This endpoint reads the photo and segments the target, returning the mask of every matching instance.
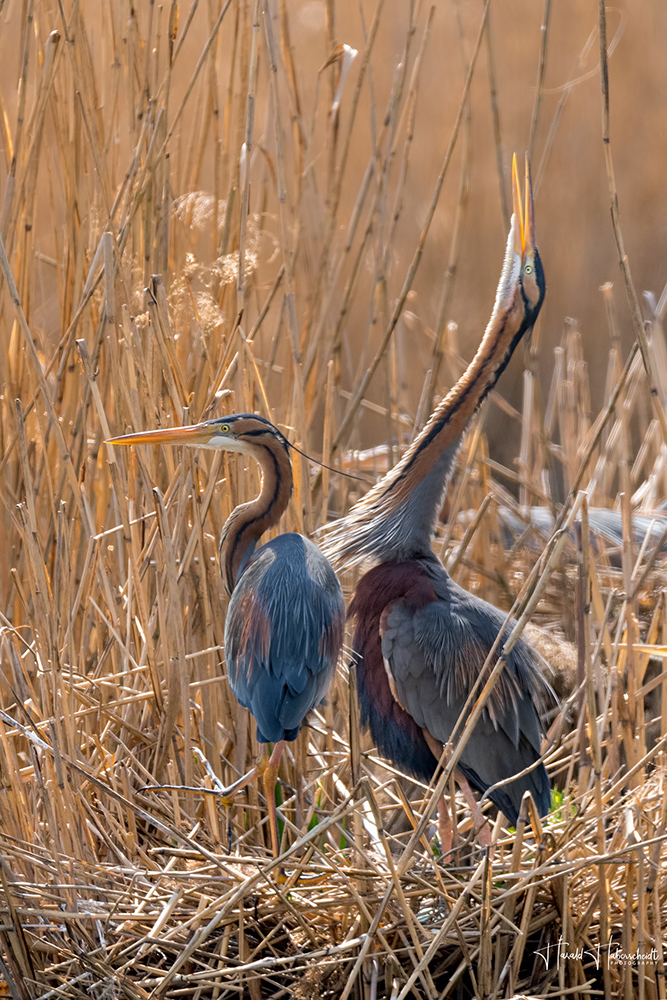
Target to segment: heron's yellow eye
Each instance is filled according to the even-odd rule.
[[[533,271],[533,267],[531,264],[527,264],[524,269],[524,273],[527,274],[531,274]]]
[[[225,423],[220,426],[220,429],[222,433],[228,433],[230,430],[230,425]]]

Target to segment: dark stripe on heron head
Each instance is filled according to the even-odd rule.
[[[269,425],[267,428],[253,429],[243,432],[243,437],[254,437],[263,436],[267,434],[276,439],[286,447],[288,443],[281,432]]]
[[[283,433],[274,425],[268,419],[255,414],[238,414],[227,418],[232,424],[239,419],[253,419],[266,425],[264,429],[258,428],[245,431],[241,436],[245,438],[262,436],[267,433],[280,442],[288,454],[291,449],[309,461],[340,476],[357,481],[367,483],[368,479],[364,477],[354,475],[326,464],[311,456],[289,441]]]
[[[266,418],[253,414],[239,415],[239,419],[255,420],[263,424],[265,427],[251,429],[244,432],[242,436],[247,437],[255,437],[268,434],[279,441],[287,450],[289,443],[280,430]]]
[[[222,421],[227,420],[233,425],[240,420],[254,420],[264,425],[263,429],[258,428],[245,431],[242,436],[257,436],[268,433],[277,439],[287,448],[289,447],[289,442],[279,429],[268,419],[258,414],[246,413],[232,414],[228,417],[219,418]]]

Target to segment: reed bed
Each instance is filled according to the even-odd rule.
[[[303,84],[308,55],[291,42],[295,11],[285,0],[240,0],[140,5],[26,0],[1,6],[3,53],[18,52],[18,75],[0,89],[4,163],[0,261],[0,440],[2,477],[0,611],[0,987],[15,1000],[129,997],[386,997],[634,996],[665,1000],[667,733],[665,546],[667,356],[661,322],[667,299],[650,300],[644,327],[615,216],[636,343],[623,353],[617,290],[602,288],[609,340],[603,404],[594,415],[583,331],[567,319],[553,361],[532,342],[519,407],[494,392],[478,414],[461,453],[434,547],[457,581],[513,614],[550,663],[562,704],[550,720],[545,758],[555,786],[553,812],[541,821],[526,799],[515,832],[494,825],[495,847],[487,857],[472,841],[470,816],[456,796],[447,754],[431,789],[413,782],[379,759],[358,725],[352,658],[344,656],[329,694],[284,756],[280,785],[281,857],[272,859],[263,797],[253,784],[228,807],[218,793],[257,759],[254,725],[227,688],[223,646],[225,602],[217,561],[219,530],[234,505],[257,495],[258,469],[234,455],[163,448],[126,451],[104,444],[112,435],[241,411],[259,411],[331,472],[294,452],[294,495],[280,529],[317,533],[401,456],[439,395],[458,378],[472,352],[461,344],[481,331],[453,310],[471,168],[471,86],[484,52],[501,191],[505,192],[489,1],[478,8],[472,28],[452,4],[453,47],[462,68],[442,161],[409,253],[404,226],[410,183],[419,98],[437,8],[406,3],[388,85],[380,88],[375,48],[399,16],[380,0],[360,22],[358,51],[338,35],[334,0],[317,6],[321,61]],[[433,310],[414,289],[445,180],[454,194],[448,261]],[[441,789],[452,796],[459,817],[454,863],[442,865],[431,817]],[[531,150],[539,130],[550,11],[547,1],[531,130]],[[487,431],[500,425],[517,451],[491,452]]]

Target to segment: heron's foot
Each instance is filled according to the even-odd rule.
[[[262,761],[257,766],[228,786],[219,790],[220,797],[223,804],[226,808],[230,807],[233,803],[235,797],[238,792],[242,790],[255,778],[261,773],[260,769]]]

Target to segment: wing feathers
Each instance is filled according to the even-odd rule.
[[[471,689],[483,667],[487,655],[504,620],[501,613],[479,601],[452,602],[440,599],[418,609],[399,599],[387,606],[380,618],[382,652],[394,697],[416,722],[441,744],[448,742]],[[481,791],[529,767],[540,755],[541,736],[537,700],[548,697],[549,687],[540,674],[537,655],[526,643],[520,642],[511,653],[501,679],[461,756],[460,766],[473,785]],[[549,810],[549,781],[542,764],[535,770],[492,794],[493,799],[513,823],[525,788],[530,788],[542,813]]]
[[[345,612],[342,592],[332,569],[315,546],[302,536],[285,534],[266,544],[252,558],[233,591],[225,624],[225,654],[230,685],[240,703],[251,710],[258,724],[258,741],[265,742],[294,739],[306,714],[322,700],[332,677],[343,636]]]

